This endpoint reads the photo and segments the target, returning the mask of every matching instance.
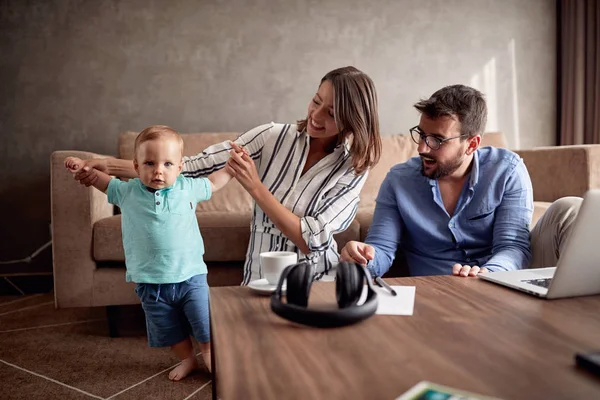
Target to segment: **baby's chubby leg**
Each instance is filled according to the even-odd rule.
[[[193,336],[198,342],[201,350],[204,363],[209,372],[212,370],[211,362],[210,339],[209,292],[206,274],[199,274],[186,281],[187,287],[187,291],[185,295],[185,301],[183,305],[183,309],[192,329]]]
[[[180,364],[169,373],[169,380],[178,381],[184,378],[199,367],[187,324],[181,316],[181,302],[186,302],[178,291],[188,286],[184,283],[162,285],[162,292],[159,284],[141,284],[137,283],[136,292],[140,298],[146,317],[146,322],[150,347],[162,347],[169,346],[176,356],[181,360]]]
[[[202,356],[204,363],[210,373],[212,371],[211,358],[210,342],[207,342],[203,343],[199,342],[199,345],[201,350]]]
[[[170,347],[181,361],[181,363],[169,373],[169,379],[173,381],[178,381],[184,378],[199,367],[190,337]]]

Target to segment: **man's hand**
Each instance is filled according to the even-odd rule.
[[[464,265],[458,264],[454,264],[452,272],[454,276],[468,277],[469,276],[474,277],[481,273],[487,273],[490,271],[484,267]]]
[[[345,261],[354,262],[359,264],[366,267],[368,261],[374,259],[375,253],[375,249],[371,246],[367,244],[361,242],[355,241],[349,241],[344,247],[341,252],[340,261]]]

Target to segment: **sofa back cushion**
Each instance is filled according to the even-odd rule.
[[[417,146],[409,135],[402,134],[382,135],[382,153],[379,163],[372,169],[360,195],[360,207],[374,207],[379,188],[383,180],[391,168],[395,165],[406,161],[412,157],[418,155]],[[252,212],[252,198],[235,179],[231,181],[226,187],[214,194],[210,201],[198,203],[197,211],[241,211]],[[191,156],[198,154],[211,145],[228,140],[233,140],[238,137],[239,133],[190,133],[181,135],[184,141],[184,155]],[[138,133],[129,131],[119,134],[119,157],[125,159],[133,159],[134,140]],[[507,147],[504,135],[499,132],[491,132],[483,135],[481,146]]]
[[[418,155],[417,146],[409,135],[395,134],[391,135],[382,136],[382,151],[379,163],[369,171],[369,175],[360,194],[360,202],[359,207],[367,207],[371,208],[375,206],[375,201],[381,184],[389,171],[394,165],[405,162],[412,157]]]
[[[486,132],[482,137],[482,139],[480,147],[491,146],[499,148],[507,148],[507,144],[506,139],[503,133],[499,132]]]
[[[214,194],[209,201],[198,203],[197,211],[201,212],[224,211],[228,212],[232,211],[252,213],[252,198],[240,184],[234,179],[222,189]],[[228,140],[235,140],[239,135],[238,133],[189,133],[181,135],[184,142],[184,156],[192,156],[198,154],[210,146]],[[119,157],[125,159],[133,159],[134,153],[134,142],[138,132],[124,132],[119,135]]]

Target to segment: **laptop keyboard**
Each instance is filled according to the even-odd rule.
[[[543,278],[539,279],[535,279],[525,280],[521,281],[527,283],[546,288],[548,288],[552,279],[553,278]]]

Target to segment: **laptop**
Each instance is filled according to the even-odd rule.
[[[600,190],[590,190],[585,194],[584,199],[570,235],[565,246],[565,251],[561,256],[556,267],[510,271],[493,272],[477,275],[481,279],[510,287],[540,297],[550,299],[600,294]]]

